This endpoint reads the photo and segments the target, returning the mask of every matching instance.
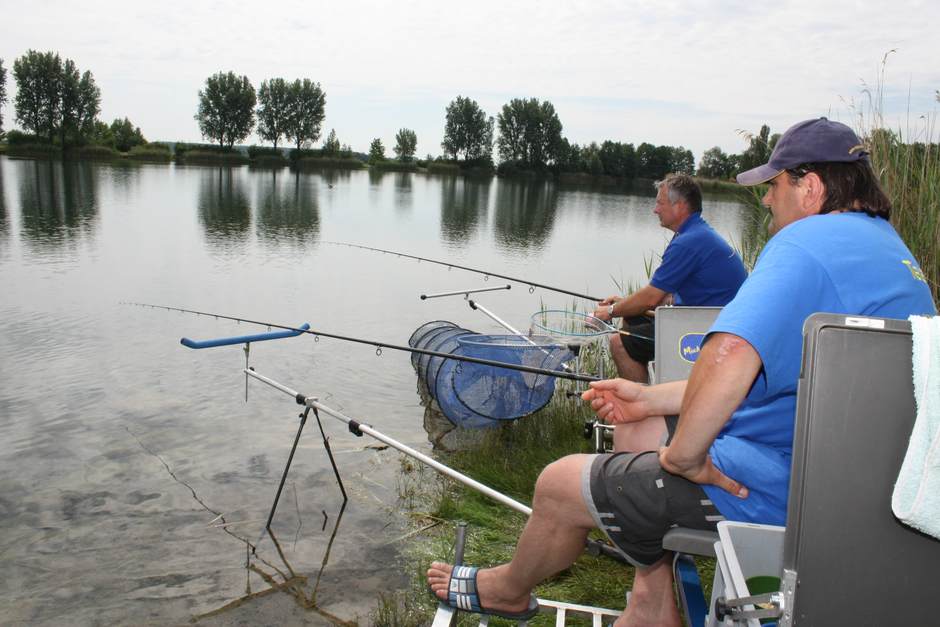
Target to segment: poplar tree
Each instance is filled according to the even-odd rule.
[[[407,163],[412,161],[416,150],[417,140],[416,134],[412,129],[402,128],[396,135],[396,145],[393,149],[399,161]]]
[[[282,78],[274,78],[269,81],[262,81],[257,96],[259,106],[256,112],[258,124],[257,133],[263,140],[272,142],[275,150],[281,138],[287,135],[290,127],[291,105],[291,86]]]
[[[93,133],[95,120],[100,110],[100,92],[90,71],[80,73],[75,63],[70,58],[63,61],[57,53],[50,52],[42,53],[31,50],[14,61],[13,73],[17,84],[17,94],[14,101],[16,120],[26,130],[47,139],[51,143],[57,134],[64,149],[69,138],[83,139]]]
[[[254,125],[254,109],[256,102],[256,93],[247,76],[238,77],[232,72],[220,72],[206,79],[205,89],[198,92],[199,101],[198,110],[194,118],[198,122],[202,135],[219,143],[220,149],[227,146],[230,150],[236,143],[248,137]]]
[[[483,158],[490,159],[492,151],[494,121],[492,117],[488,118],[476,102],[469,98],[459,96],[446,107],[446,116],[444,138],[441,145],[443,150],[455,160],[463,153],[465,159],[470,160]]]
[[[325,108],[326,96],[319,84],[307,79],[297,79],[289,86],[289,100],[287,124],[285,134],[294,144],[299,151],[305,144],[315,142],[320,136],[322,123],[325,116]],[[340,151],[337,143],[336,152]]]

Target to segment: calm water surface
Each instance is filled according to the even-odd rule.
[[[282,552],[266,537],[250,557],[245,544],[258,538],[297,427],[297,406],[285,395],[253,381],[245,403],[244,353],[239,345],[195,352],[179,345],[181,335],[200,339],[264,331],[248,325],[121,304],[127,301],[162,304],[294,325],[306,322],[323,331],[403,344],[420,324],[441,318],[483,332],[502,331],[459,297],[421,300],[418,295],[494,285],[471,273],[335,245],[329,241],[353,242],[476,267],[601,297],[617,292],[615,282],[646,282],[644,259],[655,259],[670,237],[652,213],[653,196],[564,188],[551,184],[388,173],[304,173],[236,168],[51,163],[0,157],[0,528],[5,571],[0,586],[0,615],[5,623],[55,624],[182,623],[268,587],[261,575],[295,574],[307,578],[302,595],[329,616],[366,623],[378,593],[404,585],[397,555],[407,524],[399,512],[399,455],[348,433],[343,424],[323,416],[351,500],[336,528],[342,500],[315,424],[307,424],[273,527]],[[251,345],[250,362],[257,370],[420,450],[431,451],[408,354],[308,336]],[[569,308],[574,298],[515,284],[512,290],[479,295],[476,300],[518,328],[528,328],[530,315],[542,307]],[[728,200],[706,199],[705,218],[729,239],[739,242],[745,208]]]

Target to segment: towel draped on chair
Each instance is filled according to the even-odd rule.
[[[940,540],[940,317],[911,316],[913,348],[913,376],[917,413],[907,452],[902,464],[892,497],[892,511],[902,522]]]

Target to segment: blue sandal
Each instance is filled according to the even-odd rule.
[[[453,608],[464,611],[494,616],[511,620],[526,621],[538,614],[539,608],[538,602],[535,596],[531,594],[528,607],[520,612],[507,612],[487,609],[482,606],[478,595],[476,579],[479,568],[466,566],[454,566],[451,575],[448,587],[448,601],[441,601]]]

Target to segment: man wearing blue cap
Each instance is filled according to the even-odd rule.
[[[888,222],[891,205],[878,183],[861,142],[848,126],[822,118],[795,124],[779,140],[768,163],[737,176],[741,185],[769,184],[763,203],[771,210],[773,235],[734,300],[723,309],[708,335],[688,381],[646,386],[620,379],[592,383],[583,396],[607,423],[639,422],[678,413],[678,422],[668,421],[670,438],[660,451],[568,456],[546,467],[536,484],[533,512],[510,563],[484,570],[433,563],[427,577],[436,596],[456,606],[517,617],[531,615],[535,608],[531,591],[538,582],[567,567],[578,557],[590,528],[600,527],[637,568],[630,603],[616,625],[679,625],[669,558],[660,539],[673,525],[713,530],[720,519],[779,525],[785,524],[797,385],[801,361],[802,324],[815,311],[896,318],[937,313],[929,290],[915,259]]]

